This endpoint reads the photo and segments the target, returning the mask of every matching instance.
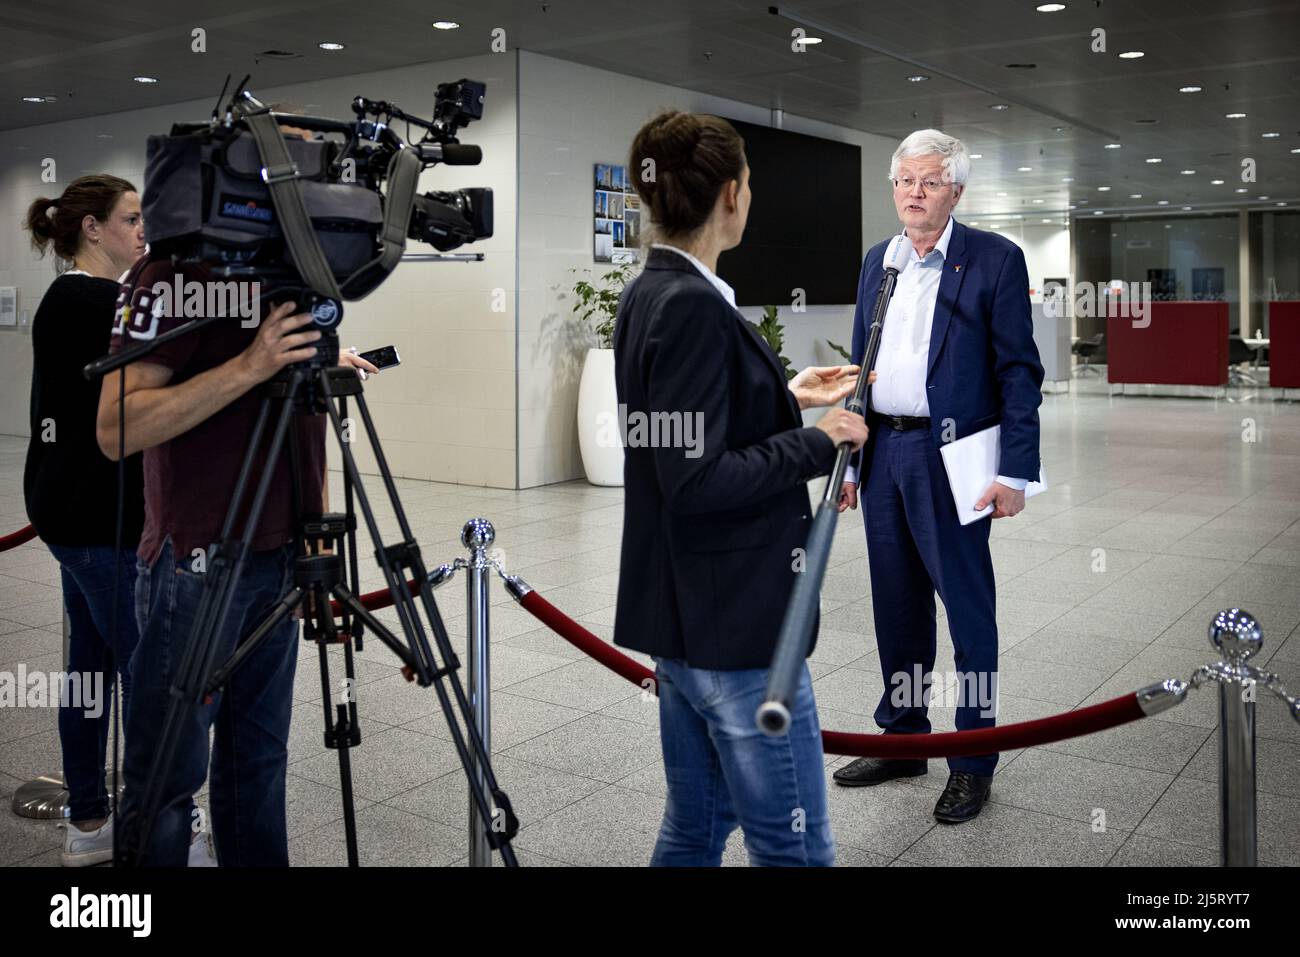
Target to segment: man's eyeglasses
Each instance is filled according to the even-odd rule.
[[[934,178],[926,178],[920,181],[923,188],[927,193],[935,192],[948,186],[953,185]],[[912,190],[918,181],[910,176],[905,175],[892,179],[895,187],[908,191]]]

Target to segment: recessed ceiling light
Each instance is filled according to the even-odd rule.
[[[43,103],[54,102],[57,98],[53,96],[36,95],[31,96],[24,96],[21,98],[23,102],[39,104]]]
[[[1074,204],[1070,204],[1067,208],[1070,210],[1073,210],[1077,208]]]
[[[1074,181],[1074,177],[1062,177],[1061,182],[1065,183],[1069,183]]]
[[[134,82],[145,84],[153,84],[158,82],[158,79],[154,77],[139,75],[132,78]]]
[[[1097,187],[1098,191],[1108,191],[1112,188],[1109,186],[1101,186]]]
[[[1032,202],[1036,204],[1041,204],[1045,202],[1044,200],[1040,198],[1041,199],[1034,199]]]
[[[1225,181],[1221,179],[1211,179],[1211,185],[1223,185]]]
[[[1032,171],[1033,168],[1030,166],[1022,166],[1018,167],[1018,171],[1023,172]]]
[[[988,108],[992,110],[999,111],[1003,111],[1009,109],[1009,104],[996,103],[994,104],[990,104]]]
[[[1276,206],[1283,207],[1287,205],[1287,203],[1283,201],[1280,201],[1275,203]]]
[[[1244,193],[1248,191],[1246,187],[1236,188],[1235,192],[1239,194]]]
[[[1141,199],[1143,194],[1130,194],[1129,198],[1134,199]]]
[[[1044,3],[1036,6],[1037,12],[1044,13],[1051,13],[1058,12],[1066,8],[1066,3]]]
[[[1045,218],[1040,221],[1043,223],[1051,223],[1052,221],[1051,219]]]
[[[1179,92],[1187,94],[1198,93],[1202,91],[1202,87],[1194,85],[1179,87]]]
[[[930,79],[929,75],[917,74],[908,76],[907,79],[910,82],[923,82]]]
[[[1170,204],[1168,200],[1159,200],[1158,202],[1157,200],[1157,205],[1166,205]]]
[[[813,45],[823,43],[823,39],[819,37],[806,36],[796,41],[802,45]]]
[[[1119,58],[1124,59],[1136,59],[1144,56],[1144,51],[1127,51],[1118,54]]]
[[[974,220],[970,220],[970,225],[979,225],[979,221]]]
[[[1104,146],[1105,149],[1117,149],[1122,148],[1122,144],[1118,143],[1109,143]]]
[[[1266,195],[1261,195],[1257,197],[1257,198],[1262,201],[1266,201],[1266,200],[1270,199],[1270,197]]]
[[[1181,175],[1194,175],[1197,170],[1191,169],[1184,169],[1179,171]]]
[[[983,158],[983,153],[972,153],[968,155],[972,159],[979,159]]]
[[[1265,132],[1260,135],[1264,138],[1276,138],[1280,136],[1279,132]]]
[[[1092,215],[1103,215],[1105,211],[1103,210],[1094,210]]]
[[[1296,154],[1300,154],[1300,148],[1292,148],[1289,153]]]
[[[345,44],[337,42],[328,41],[318,43],[318,47],[323,50],[330,51],[339,51],[345,49]]]
[[[1186,205],[1181,208],[1185,211],[1191,211],[1193,207],[1189,205]]]
[[[1005,192],[998,192],[995,194],[999,197],[1006,197],[1008,194]]]
[[[1144,161],[1149,164],[1157,164],[1163,162],[1162,158],[1158,157],[1149,157]]]
[[[443,30],[450,30],[457,29],[461,26],[458,22],[447,20],[440,20],[432,22],[432,26],[436,29]]]
[[[97,138],[102,139],[111,139],[113,138],[112,134],[104,133],[97,134]]]
[[[1225,118],[1232,119],[1238,119],[1245,118],[1247,114],[1238,112],[1224,114]]]

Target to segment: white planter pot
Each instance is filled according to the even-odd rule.
[[[578,401],[577,426],[581,455],[587,480],[593,485],[615,487],[623,486],[623,449],[619,430],[614,357],[613,349],[593,349],[587,351],[580,381]]]

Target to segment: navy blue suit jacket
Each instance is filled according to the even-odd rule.
[[[1026,262],[1019,246],[998,234],[970,228],[954,221],[933,317],[926,384],[932,435],[937,446],[1000,423],[1001,443],[998,473],[1010,477],[1037,480],[1040,467],[1038,410],[1044,373],[1033,337]],[[861,364],[866,349],[873,307],[883,274],[882,262],[890,239],[873,246],[866,255],[860,275],[852,343],[852,363]],[[858,456],[859,482],[864,481],[876,430]]]

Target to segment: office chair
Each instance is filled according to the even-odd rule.
[[[1076,365],[1076,374],[1081,377],[1090,374],[1101,376],[1100,370],[1091,365],[1091,361],[1101,348],[1105,337],[1105,333],[1098,333],[1086,339],[1080,339],[1071,345],[1071,352],[1080,358],[1081,362]]]
[[[1251,386],[1258,385],[1258,380],[1252,375],[1240,367],[1244,365],[1248,367],[1257,358],[1256,351],[1246,344],[1240,334],[1239,330],[1233,330],[1228,337],[1229,350],[1228,363],[1229,385],[1244,386]]]

